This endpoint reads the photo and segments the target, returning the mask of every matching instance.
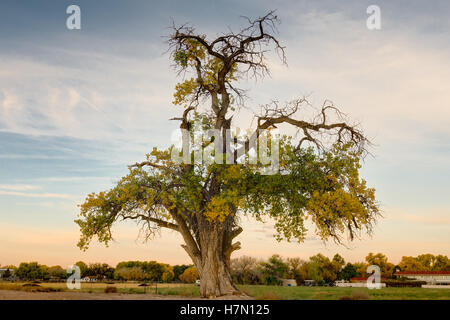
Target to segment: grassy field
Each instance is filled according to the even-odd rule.
[[[137,294],[154,293],[172,295],[178,294],[182,295],[199,296],[199,291],[197,286],[189,284],[161,283],[155,284],[151,284],[147,287],[142,287],[138,285],[141,283],[131,282],[120,283],[122,282],[109,283],[97,282],[85,283],[81,282],[81,292],[96,293],[104,292],[106,287],[115,287],[119,293],[139,293]],[[41,282],[36,285],[38,286],[23,286],[26,284],[30,284],[30,282],[0,282],[0,290],[40,291],[44,291],[48,288],[52,291],[70,291],[65,282]]]
[[[328,300],[351,299],[389,300],[400,300],[404,299],[408,300],[423,299],[439,299],[450,300],[450,289],[401,288],[394,288],[392,287],[379,289],[355,288],[325,287],[289,287],[242,285],[239,289],[251,296],[264,299],[276,298],[290,300],[290,299],[299,300],[307,299],[308,300]]]
[[[305,300],[328,300],[351,299],[390,300],[443,299],[450,300],[450,289],[403,288],[386,288],[370,290],[366,288],[312,287],[287,287],[255,285],[241,285],[237,287],[247,294],[257,299]],[[164,295],[178,295],[190,297],[199,297],[199,290],[198,286],[189,284],[159,284],[146,287],[140,287],[138,283],[81,283],[81,292],[98,293],[103,293],[106,287],[116,287],[118,293],[132,293],[137,294],[156,293]],[[45,290],[48,288],[53,291],[69,291],[66,286],[66,283],[38,283],[39,287],[24,287],[22,282],[13,283],[0,282],[0,290],[10,290],[33,291]]]

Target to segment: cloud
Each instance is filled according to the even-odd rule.
[[[16,196],[21,197],[40,198],[44,199],[47,198],[68,199],[74,198],[67,194],[46,193],[29,193],[14,191],[6,191],[0,190],[0,195]]]
[[[110,182],[114,179],[110,177],[105,177],[97,176],[99,177],[93,176],[84,177],[82,176],[74,176],[70,177],[48,177],[36,179],[40,181],[57,182],[82,182],[89,181],[94,180],[92,181],[106,182]]]
[[[0,187],[0,195],[16,196],[21,197],[40,198],[44,199],[48,198],[65,199],[72,199],[73,197],[67,194],[47,193],[30,193],[26,191],[30,191],[42,189],[42,187],[40,186],[24,184],[2,184]]]
[[[15,184],[17,185],[7,184],[9,185],[2,184],[1,186],[0,184],[0,189],[4,189],[12,191],[23,191],[36,190],[42,188],[39,186],[30,185],[22,184]]]
[[[170,71],[168,56],[159,56],[148,59],[120,56],[104,52],[92,52],[89,48],[69,50],[58,47],[37,46],[29,49],[33,52],[39,51],[47,58],[44,60],[30,54],[25,54],[19,57],[10,55],[0,55],[0,123],[0,129],[17,133],[37,135],[55,135],[94,140],[98,139],[125,140],[132,143],[147,142],[150,137],[161,137],[168,143],[171,125],[176,126],[174,122],[162,125],[163,121],[167,121],[175,110],[170,108],[172,97],[171,88],[175,83],[174,76]],[[150,127],[148,119],[155,121]]]
[[[45,154],[0,154],[0,159],[22,159],[29,160],[34,159],[34,160],[38,159],[43,160],[55,160],[59,159],[60,160],[69,158],[66,156],[47,155]]]
[[[263,97],[273,94],[275,88],[278,95],[307,94],[313,92],[313,98],[319,103],[326,98],[333,100],[354,119],[360,120],[365,128],[380,139],[381,131],[386,137],[401,138],[405,140],[421,139],[424,130],[434,131],[439,130],[450,135],[450,93],[447,85],[450,81],[450,52],[436,46],[422,46],[413,35],[407,35],[391,30],[381,30],[378,34],[368,31],[359,20],[349,20],[344,14],[323,14],[317,13],[301,15],[291,29],[297,36],[285,41],[289,65],[288,69],[275,60],[271,63],[273,80],[268,80],[262,87],[273,87],[272,90],[266,89]]]

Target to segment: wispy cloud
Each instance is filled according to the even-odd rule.
[[[92,181],[109,182],[114,179],[110,177],[100,177],[89,176],[85,177],[81,176],[75,177],[77,176],[72,176],[74,177],[47,177],[38,179],[36,179],[40,181],[57,182],[79,182]]]
[[[0,189],[12,191],[25,191],[41,189],[41,187],[39,186],[23,184],[1,184],[0,187]]]
[[[154,125],[148,126],[147,122],[148,118],[167,120],[175,110],[167,108],[170,104],[172,75],[166,71],[170,69],[167,57],[156,56],[151,59],[136,59],[105,53],[92,52],[88,48],[77,50],[66,50],[60,47],[48,48],[44,46],[39,49],[46,56],[56,58],[43,61],[32,56],[23,56],[19,58],[9,55],[0,55],[0,116],[0,129],[17,133],[39,135],[61,135],[84,139],[128,139],[128,141],[148,141],[148,137],[163,134],[167,125],[161,127],[162,121],[156,121]],[[64,64],[55,57],[64,56]],[[167,143],[170,136],[169,131],[165,133]]]
[[[42,188],[41,186],[24,184],[0,184],[0,195],[4,195],[21,197],[40,198],[44,199],[48,198],[63,199],[71,199],[75,198],[68,194],[51,193],[45,192],[40,193],[32,192],[27,191],[32,191],[41,190]]]
[[[8,191],[0,190],[0,195],[16,196],[21,197],[40,198],[44,199],[47,198],[68,199],[72,199],[71,195],[66,194],[46,193],[29,193],[14,191]]]

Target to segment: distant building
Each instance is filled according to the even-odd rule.
[[[362,282],[366,283],[368,279],[368,277],[354,277],[350,279],[350,282],[353,283],[362,283]]]
[[[14,279],[14,269],[0,269],[0,280],[9,280]],[[9,270],[9,277],[5,276],[8,272],[6,271]]]
[[[304,280],[305,287],[306,286],[314,286],[316,285],[316,281],[314,280]]]
[[[346,280],[340,280],[334,282],[335,286],[340,287],[367,287],[367,283],[368,277],[355,277],[350,279],[350,282],[344,281]],[[383,282],[378,285],[383,288],[386,287],[386,283]],[[385,279],[380,279],[383,280]]]
[[[282,281],[282,285],[285,286],[297,286],[297,283],[295,279],[279,279]]]
[[[95,277],[91,277],[87,276],[83,278],[79,281],[84,282],[96,282],[99,280]]]
[[[450,284],[450,271],[399,271],[394,273],[397,278],[404,277],[427,282],[427,284]]]

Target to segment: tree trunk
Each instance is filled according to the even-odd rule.
[[[200,293],[202,297],[211,298],[227,295],[231,295],[240,293],[233,283],[229,266],[229,262],[223,250],[220,237],[219,239],[216,232],[212,232],[212,234],[207,234],[205,238],[210,239],[208,240],[202,241],[201,257],[200,264],[197,268],[199,272],[200,280]]]
[[[240,249],[240,242],[232,243],[232,240],[242,232],[242,228],[234,226],[233,219],[234,215],[230,215],[225,222],[210,221],[200,213],[196,218],[195,227],[196,232],[191,232],[183,219],[174,214],[176,221],[179,226],[179,231],[184,238],[185,244],[182,246],[191,258],[199,274],[200,280],[200,295],[205,298],[213,298],[228,295],[239,295],[240,293],[233,283],[230,270],[230,258],[233,251]]]

